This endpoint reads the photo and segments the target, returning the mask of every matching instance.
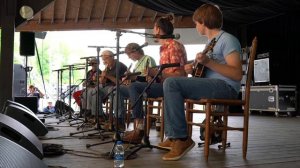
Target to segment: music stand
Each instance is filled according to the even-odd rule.
[[[60,68],[62,69],[53,70],[53,72],[56,71],[57,73],[57,100],[55,104],[55,108],[56,118],[62,117],[64,112],[65,112],[66,109],[65,108],[62,103],[59,103],[59,102],[61,99],[63,93],[62,90],[62,79],[63,71],[68,69],[64,68]],[[64,119],[59,119],[59,122],[53,122],[58,124],[64,121],[66,120]],[[52,123],[47,123],[50,124]],[[63,101],[64,103],[64,100]]]
[[[72,65],[65,65],[65,67],[68,67],[69,73],[69,92],[68,90],[69,106],[71,107],[71,106],[72,93],[75,89],[76,88],[71,86],[72,71],[74,70],[78,70],[83,68],[77,67],[75,66],[79,65],[83,65],[81,64],[74,64]],[[80,119],[77,117],[78,118],[73,118],[73,116],[71,115],[73,115],[72,111],[74,112],[72,109],[71,111],[72,108],[68,108],[69,115],[68,118],[70,120],[69,122],[75,121],[78,120],[82,120]]]
[[[87,117],[87,103],[88,103],[87,99],[88,95],[87,87],[88,75],[87,77],[88,70],[89,60],[96,57],[92,56],[90,57],[84,57],[79,59],[85,59],[85,79],[84,79],[86,87],[85,90],[85,104],[84,117],[84,121],[81,125],[80,124],[77,128],[78,131],[80,127],[81,128],[85,127],[88,122]],[[99,67],[96,67],[98,68],[97,71],[99,70]],[[99,63],[97,63],[98,65],[99,66]],[[82,106],[82,104],[80,105]],[[81,108],[82,111],[82,107]]]

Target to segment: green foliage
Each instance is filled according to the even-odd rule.
[[[27,57],[27,65],[33,68],[28,74],[28,84],[34,84],[43,91],[46,92],[49,97],[56,98],[57,95],[54,95],[58,92],[56,90],[58,81],[57,80],[57,71],[53,71],[58,69],[67,68],[66,65],[73,64],[72,59],[74,60],[72,53],[75,52],[70,48],[74,47],[68,44],[63,41],[59,41],[56,39],[47,38],[41,39],[36,38],[36,45],[35,56]],[[19,51],[20,39],[20,33],[16,32],[15,34],[14,51],[14,64],[22,64],[25,68],[26,57],[20,56]],[[73,71],[71,84],[78,84],[79,79],[84,78],[84,71]],[[69,85],[69,70],[64,70],[63,73],[62,82],[63,88]],[[45,83],[45,89],[43,88]]]

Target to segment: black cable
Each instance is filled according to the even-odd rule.
[[[66,152],[65,153],[74,155],[83,157],[96,158],[103,158],[105,157],[100,155],[102,154],[99,153],[89,152],[74,150],[68,149],[64,149],[62,150]]]

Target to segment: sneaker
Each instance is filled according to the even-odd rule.
[[[131,143],[141,143],[142,140],[144,135],[144,130],[135,129],[135,130],[127,132],[126,131],[123,137],[123,141]]]
[[[188,136],[187,140],[183,141],[178,139],[174,139],[174,142],[173,142],[171,151],[166,154],[162,157],[163,160],[168,161],[175,161],[180,159],[181,158],[189,151],[195,146],[195,142],[189,137]]]
[[[165,149],[171,150],[171,149],[173,145],[173,140],[169,139],[165,140],[165,141],[158,144],[158,147]]]

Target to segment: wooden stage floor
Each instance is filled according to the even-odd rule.
[[[249,134],[247,160],[243,160],[242,155],[242,133],[235,131],[228,131],[228,140],[232,145],[224,152],[218,149],[217,145],[210,146],[210,155],[207,163],[204,158],[204,148],[196,146],[179,161],[164,161],[160,158],[167,152],[159,149],[142,148],[136,154],[136,158],[129,160],[125,160],[125,167],[128,168],[142,167],[146,168],[162,167],[183,168],[192,168],[199,167],[203,168],[234,167],[248,167],[263,168],[270,167],[274,168],[290,167],[300,167],[300,117],[289,117],[283,116],[277,117],[269,115],[250,115]],[[94,136],[87,138],[87,134],[100,131],[93,131],[77,134],[70,136],[70,133],[76,133],[78,127],[69,125],[69,122],[66,121],[58,124],[47,124],[53,126],[54,130],[49,132],[46,136],[40,137],[41,143],[47,143],[62,144],[65,150],[69,150],[64,154],[59,156],[47,157],[43,159],[44,163],[50,167],[83,168],[109,168],[113,167],[113,160],[104,158],[103,154],[110,152],[114,144],[112,136],[115,133],[109,132],[104,132],[100,134],[109,136],[104,141]],[[152,145],[156,145],[159,140],[158,134],[153,127],[150,134],[150,141]],[[196,143],[200,142],[199,135],[199,127],[193,127],[193,139]],[[229,122],[238,125],[242,123],[241,117],[231,117]],[[46,118],[46,124],[57,121],[59,119],[53,118]],[[96,144],[98,143],[104,143],[104,144],[92,146],[87,149],[86,144]],[[200,121],[205,117],[200,114],[198,117]],[[132,129],[130,125],[129,129]]]

